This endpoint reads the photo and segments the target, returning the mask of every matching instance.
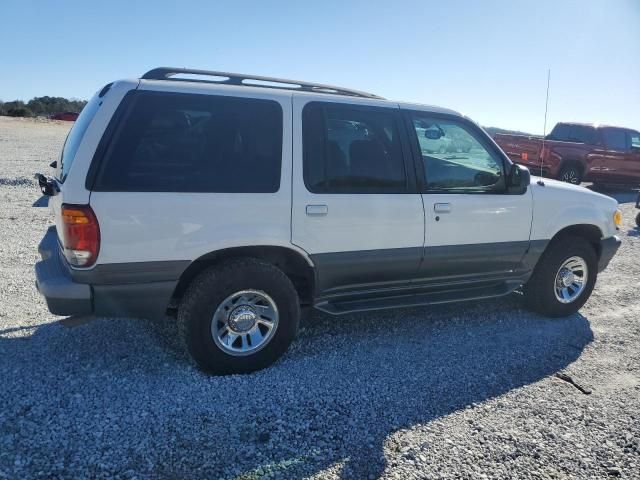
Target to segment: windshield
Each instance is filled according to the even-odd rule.
[[[64,182],[72,166],[73,162],[81,141],[88,127],[102,102],[101,98],[96,94],[85,106],[78,117],[68,135],[65,141],[60,160],[61,164],[60,175],[60,181]]]

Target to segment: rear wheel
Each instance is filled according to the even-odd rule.
[[[557,178],[561,181],[577,185],[581,184],[582,176],[582,171],[580,167],[575,164],[570,164],[563,167],[560,171]]]
[[[587,241],[579,237],[567,236],[552,241],[539,261],[534,270],[533,274],[523,289],[526,303],[528,307],[537,312],[550,317],[559,317],[571,315],[579,310],[588,299],[594,287],[597,276],[597,257],[593,247]]]
[[[299,300],[293,284],[283,272],[271,264],[255,259],[248,258],[229,261],[207,270],[195,279],[186,291],[178,311],[178,319],[180,331],[190,355],[202,369],[215,374],[247,373],[267,367],[275,361],[286,351],[297,331],[300,315]]]

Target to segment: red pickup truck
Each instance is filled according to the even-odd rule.
[[[638,131],[626,128],[580,123],[558,123],[547,137],[501,134],[494,135],[495,141],[514,162],[527,166],[534,175],[541,175],[575,184],[586,181],[602,184],[640,184],[640,135]]]

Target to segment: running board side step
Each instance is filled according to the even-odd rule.
[[[313,306],[317,309],[332,315],[340,315],[349,313],[378,310],[429,305],[490,298],[506,295],[515,290],[520,285],[512,282],[499,282],[501,283],[487,286],[432,292],[417,293],[391,296],[384,296],[321,301]]]

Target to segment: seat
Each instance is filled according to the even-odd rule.
[[[402,172],[394,171],[394,167],[390,156],[382,143],[376,140],[357,140],[351,143],[350,150],[350,176],[355,177],[373,179],[379,180],[385,183],[394,183],[402,180]]]

